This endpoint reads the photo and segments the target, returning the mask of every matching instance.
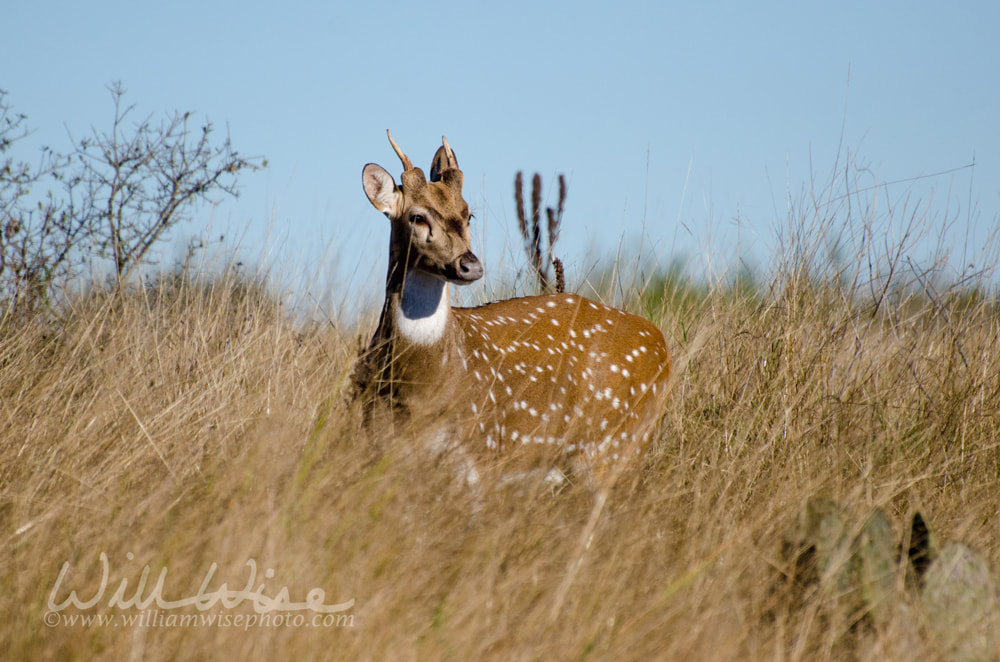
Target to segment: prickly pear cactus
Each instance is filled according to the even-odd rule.
[[[898,557],[892,528],[884,512],[877,508],[862,520],[858,519],[834,502],[826,499],[810,499],[783,537],[781,554],[789,569],[789,585],[796,589],[793,601],[800,602],[808,591],[817,588],[822,592],[824,601],[840,604],[857,618],[873,617],[883,621],[889,612]]]
[[[861,519],[831,500],[814,498],[799,512],[782,537],[780,551],[784,572],[785,606],[793,611],[813,604],[828,626],[867,623],[876,627],[867,631],[872,659],[886,657],[918,657],[930,653],[936,658],[957,662],[1000,660],[1000,587],[985,558],[963,544],[951,542],[939,548],[921,514],[915,513],[903,542],[898,544],[886,514],[876,507]],[[866,657],[861,648],[847,647],[846,655]]]
[[[926,618],[926,627],[932,643],[949,660],[960,662],[997,659],[996,636],[995,631],[998,624],[997,584],[985,559],[961,543],[947,543],[936,553],[924,576],[920,599]]]

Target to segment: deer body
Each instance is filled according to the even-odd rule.
[[[356,385],[410,420],[449,422],[458,439],[485,452],[518,453],[539,458],[572,457],[575,467],[582,461],[592,473],[602,474],[642,452],[664,407],[671,364],[662,333],[648,320],[569,293],[517,298],[472,308],[450,307],[450,284],[469,284],[482,276],[482,265],[470,249],[469,208],[461,196],[462,174],[445,139],[434,158],[429,182],[389,137],[404,166],[401,187],[379,165],[367,164],[362,178],[369,200],[390,218],[392,229],[385,301],[378,328],[356,371]]]
[[[588,464],[619,461],[625,453],[638,454],[644,448],[661,409],[670,364],[661,332],[646,320],[575,295],[557,294],[515,299],[470,309],[454,309],[453,314],[463,333],[468,373],[468,407],[473,421],[472,434],[479,433],[486,448],[503,452],[514,446],[553,446],[561,453],[582,453]]]

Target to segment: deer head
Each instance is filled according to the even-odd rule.
[[[370,202],[390,219],[392,226],[390,241],[390,269],[389,280],[402,279],[405,274],[414,271],[447,282],[463,285],[479,280],[483,273],[482,264],[471,250],[470,213],[468,205],[462,196],[463,176],[454,153],[444,136],[432,162],[429,182],[420,168],[415,167],[387,132],[390,141],[404,168],[399,186],[385,169],[374,163],[365,164],[363,171],[363,187]]]

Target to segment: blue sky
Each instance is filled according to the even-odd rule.
[[[385,269],[388,222],[370,207],[361,189],[361,166],[373,160],[397,174],[400,167],[384,135],[387,127],[417,164],[426,167],[443,133],[448,136],[466,175],[466,195],[477,217],[474,234],[490,275],[501,279],[518,261],[512,186],[515,171],[540,172],[547,185],[564,172],[569,191],[560,252],[575,275],[621,246],[629,259],[639,245],[645,257],[664,263],[683,253],[700,266],[726,267],[739,256],[765,262],[785,217],[786,190],[796,199],[808,181],[827,182],[840,146],[868,168],[865,183],[918,179],[885,187],[886,200],[931,200],[932,215],[959,214],[948,235],[958,249],[981,242],[1000,218],[1000,3],[882,2],[800,3],[507,2],[497,3],[173,2],[13,2],[4,11],[0,87],[37,130],[33,140],[66,149],[66,126],[76,135],[109,126],[112,108],[106,84],[120,79],[140,114],[190,109],[228,131],[240,152],[267,156],[269,169],[243,178],[241,198],[201,212],[193,225],[178,230],[173,244],[203,228],[240,236],[249,259],[268,259],[337,283],[333,289],[378,288]],[[973,163],[975,168],[926,177]]]

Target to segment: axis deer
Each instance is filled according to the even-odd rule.
[[[663,409],[671,364],[661,331],[646,319],[570,294],[523,297],[470,308],[450,307],[450,284],[465,285],[480,279],[484,267],[471,250],[469,207],[462,197],[463,174],[445,138],[432,161],[429,182],[389,135],[389,139],[404,168],[399,186],[385,169],[371,162],[362,169],[366,197],[392,222],[385,301],[378,326],[355,374],[356,385],[404,416],[440,420],[444,414],[457,421],[457,436],[487,451],[506,453],[520,447],[526,450],[556,448],[559,453],[582,455],[595,472],[642,452]]]
[[[471,250],[469,207],[462,196],[463,174],[445,137],[432,160],[429,181],[386,133],[404,168],[399,186],[384,168],[370,162],[363,168],[363,187],[370,202],[390,219],[391,229],[385,304],[368,350],[362,353],[355,375],[356,392],[389,404],[393,414],[405,417],[418,427],[442,424],[468,450],[533,457],[539,464],[568,458],[571,466],[589,476],[597,491],[597,502],[585,532],[585,548],[612,485],[625,465],[643,451],[664,408],[671,363],[661,331],[645,319],[572,294],[523,297],[470,308],[450,307],[450,286],[472,284],[484,274],[482,264]]]

